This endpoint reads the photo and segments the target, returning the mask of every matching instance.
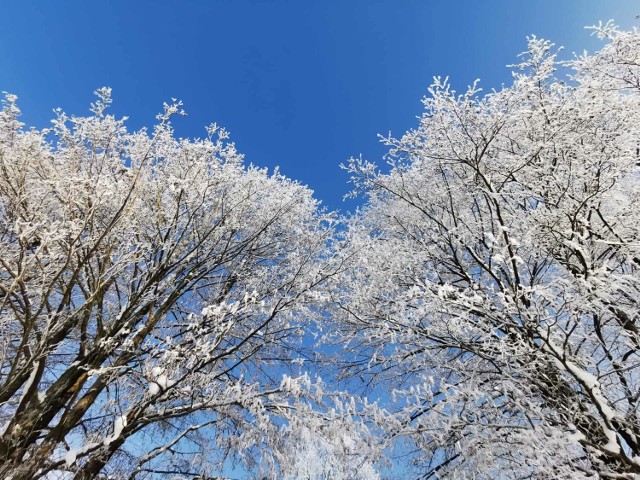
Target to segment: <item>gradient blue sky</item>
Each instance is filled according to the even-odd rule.
[[[341,201],[348,189],[347,176],[337,165],[361,153],[369,160],[379,160],[385,151],[375,135],[391,131],[397,136],[416,125],[422,98],[434,75],[448,75],[459,91],[478,77],[486,90],[511,82],[507,67],[525,47],[525,36],[534,33],[566,47],[566,53],[596,49],[599,43],[582,27],[612,17],[623,27],[635,25],[640,3],[636,0],[436,1],[418,0],[164,1],[43,1],[15,0],[1,2],[0,45],[0,90],[18,94],[25,123],[39,127],[47,126],[55,106],[75,115],[87,114],[93,91],[104,84],[113,88],[115,114],[128,116],[131,129],[152,124],[163,102],[175,97],[183,100],[189,117],[175,121],[179,136],[204,136],[203,126],[215,121],[227,128],[248,162],[271,168],[279,164],[282,172],[310,186],[329,209],[352,209],[354,204]]]

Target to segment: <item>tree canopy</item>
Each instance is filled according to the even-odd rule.
[[[123,122],[106,113],[111,91],[101,89],[91,117],[68,117],[60,111],[50,130],[23,130],[19,120],[14,96],[7,96],[0,120],[0,291],[1,301],[0,395],[3,438],[0,442],[0,473],[15,479],[46,475],[56,469],[74,473],[76,478],[91,478],[100,472],[117,477],[149,473],[211,475],[210,460],[223,461],[227,451],[241,452],[262,446],[277,428],[269,417],[288,414],[308,377],[285,378],[270,372],[279,359],[294,358],[305,312],[313,302],[311,292],[329,274],[318,261],[332,232],[333,216],[319,210],[308,189],[279,175],[244,164],[224,130],[212,125],[205,140],[176,140],[169,118],[180,111],[180,104],[167,105],[152,131],[127,132]]]
[[[60,110],[49,129],[24,129],[15,96],[6,95],[0,119],[0,474],[8,478],[204,478],[222,475],[229,461],[240,461],[250,477],[339,480],[384,478],[629,479],[640,477],[640,188],[640,34],[607,24],[592,29],[605,43],[600,51],[560,62],[552,43],[532,36],[514,71],[512,85],[484,94],[477,83],[459,95],[444,78],[434,79],[417,127],[398,138],[382,138],[389,148],[386,169],[359,158],[347,162],[356,195],[365,195],[362,209],[345,217],[323,210],[308,188],[279,174],[245,164],[225,130],[212,124],[205,139],[176,139],[171,117],[182,113],[179,101],[167,104],[153,129],[128,132],[124,120],[109,114],[110,89],[99,89],[89,117],[69,117]]]
[[[396,390],[398,423],[390,429],[413,444],[423,478],[633,478],[640,473],[639,360],[640,227],[638,186],[640,79],[640,37],[637,32],[620,32],[609,24],[594,29],[607,43],[600,52],[559,63],[551,43],[533,37],[515,70],[513,85],[482,96],[476,84],[459,96],[444,79],[435,79],[418,126],[399,139],[388,138],[390,172],[381,174],[374,164],[355,158],[347,166],[357,187],[368,194],[367,206],[350,220],[344,254],[352,266],[335,285],[335,315],[343,320],[342,342],[356,346],[349,372]],[[560,76],[555,70],[567,68],[571,76]]]

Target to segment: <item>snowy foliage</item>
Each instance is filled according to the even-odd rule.
[[[215,475],[230,452],[248,463],[261,460],[281,430],[272,418],[289,416],[307,389],[308,377],[291,378],[283,385],[281,363],[291,359],[299,343],[305,311],[315,304],[313,289],[331,273],[318,262],[332,233],[333,217],[322,212],[308,189],[275,173],[245,165],[224,130],[212,125],[205,140],[175,139],[170,117],[181,112],[179,102],[166,106],[152,131],[127,132],[124,121],[107,114],[111,91],[100,89],[90,117],[70,117],[59,111],[50,130],[23,129],[15,96],[7,95],[0,116],[0,303],[0,476],[18,480],[65,472],[76,478],[91,478],[100,473],[119,478],[148,477],[155,474]]]
[[[515,69],[513,85],[484,95],[476,83],[460,96],[445,79],[435,78],[417,128],[399,139],[387,137],[389,169],[355,158],[346,167],[367,204],[337,230],[337,217],[321,210],[308,189],[278,174],[245,165],[224,130],[212,124],[203,140],[176,140],[170,118],[182,113],[179,101],[166,106],[152,131],[127,132],[125,121],[108,114],[110,89],[100,89],[89,117],[69,117],[59,110],[50,130],[24,129],[14,95],[6,95],[0,117],[0,475],[9,478],[219,478],[234,460],[256,478],[296,480],[376,480],[389,465],[394,475],[423,478],[631,479],[640,477],[640,172],[640,33],[620,31],[608,23],[592,29],[605,43],[601,51],[559,63],[551,43],[533,37]],[[316,356],[335,368],[346,389],[358,388],[379,397],[375,403],[336,390],[316,378]]]
[[[640,194],[638,168],[640,137],[640,33],[620,32],[609,23],[594,30],[606,42],[601,51],[564,63],[557,62],[552,44],[533,37],[514,74],[513,85],[482,95],[476,83],[459,96],[445,79],[435,78],[418,127],[398,139],[388,137],[390,170],[385,173],[369,162],[354,158],[348,165],[357,191],[367,192],[368,204],[350,222],[342,253],[350,268],[334,286],[335,315],[342,323],[339,336],[352,360],[344,373],[392,388],[398,422],[385,425],[390,434],[412,446],[421,478],[636,478],[640,473],[640,330]],[[555,70],[569,68],[568,78]]]
[[[358,409],[353,399],[347,403],[335,398],[332,403],[335,407],[323,413],[309,409],[299,409],[299,416],[291,419],[284,432],[282,443],[279,447],[280,454],[279,463],[282,467],[281,476],[285,480],[379,480],[380,476],[375,465],[381,453],[379,441],[362,422],[357,420],[363,413],[363,408]]]

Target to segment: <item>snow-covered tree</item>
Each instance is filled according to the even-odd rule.
[[[381,478],[375,464],[381,455],[380,442],[358,417],[364,413],[371,408],[357,409],[352,397],[350,402],[345,403],[336,398],[332,403],[333,408],[321,413],[301,406],[298,410],[298,417],[290,419],[277,450],[281,467],[281,478],[285,480],[377,480]]]
[[[344,372],[377,387],[386,383],[392,390],[397,421],[386,424],[390,434],[405,442],[403,453],[413,451],[422,478],[637,478],[640,474],[640,178],[637,165],[640,141],[640,33],[619,31],[609,23],[594,30],[606,42],[599,52],[558,63],[551,43],[533,37],[515,72],[513,85],[482,95],[476,84],[458,96],[446,80],[435,79],[418,126],[399,139],[387,138],[389,171],[382,172],[370,162],[354,159],[347,165],[358,190],[367,192],[368,203],[350,222],[342,255],[351,267],[333,288],[336,315],[343,322],[339,335],[352,359]],[[568,77],[555,72],[568,67]]]
[[[104,475],[114,478],[146,478],[177,475],[213,476],[231,452],[249,463],[267,449],[282,428],[273,418],[290,416],[297,398],[309,391],[307,377],[284,379],[282,363],[294,357],[301,331],[301,320],[314,301],[314,288],[331,273],[319,260],[332,233],[333,216],[322,212],[308,189],[278,174],[245,165],[224,130],[212,125],[205,140],[175,139],[170,117],[181,112],[179,102],[166,106],[152,131],[127,132],[124,122],[105,111],[111,102],[109,89],[100,89],[90,117],[70,117],[59,111],[50,130],[23,129],[15,96],[7,95],[0,116],[0,427],[0,476],[16,480],[59,475],[81,479]]]

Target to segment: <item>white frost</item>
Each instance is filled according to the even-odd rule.
[[[148,390],[150,395],[155,395],[159,393],[160,389],[157,383],[153,382],[151,382],[150,381]]]
[[[121,434],[125,427],[126,427],[127,423],[126,415],[123,415],[116,418],[114,424],[114,430],[112,434],[105,438],[103,442],[104,445],[107,446],[120,437]]]
[[[76,460],[78,452],[74,449],[70,449],[72,450],[67,451],[64,458],[66,466],[70,466],[74,464]]]

